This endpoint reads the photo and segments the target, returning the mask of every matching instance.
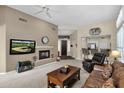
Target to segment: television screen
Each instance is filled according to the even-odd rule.
[[[35,51],[35,41],[31,40],[23,40],[15,39],[11,39],[10,42],[10,54],[23,54],[34,53]]]

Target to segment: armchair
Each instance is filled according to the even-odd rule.
[[[86,59],[82,62],[83,66],[84,69],[90,73],[93,69],[95,64],[97,65],[101,65],[104,64],[104,59],[105,61],[106,55],[103,53],[95,53],[92,59]]]

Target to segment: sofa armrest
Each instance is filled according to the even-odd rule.
[[[102,71],[104,71],[104,66],[96,65],[95,64],[93,70]]]

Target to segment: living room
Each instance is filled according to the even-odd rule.
[[[112,57],[104,57],[105,62],[103,63],[112,64],[116,60],[122,61],[121,66],[124,61],[123,46],[120,49],[120,45],[124,45],[123,44],[122,37],[120,39],[120,35],[124,36],[123,35],[123,30],[120,31],[119,28],[123,27],[123,15],[124,7],[120,5],[105,5],[95,6],[89,5],[85,6],[81,5],[74,6],[67,5],[63,6],[51,5],[42,6],[44,5],[21,5],[23,6],[16,5],[12,5],[2,6],[1,4],[0,9],[0,40],[1,44],[0,51],[1,51],[0,58],[0,87],[11,88],[48,88],[52,80],[54,82],[50,77],[54,77],[56,79],[53,75],[60,75],[58,78],[64,80],[65,78],[69,78],[61,84],[60,82],[56,81],[57,82],[56,86],[53,84],[50,85],[54,87],[69,87],[73,88],[90,87],[107,87],[102,84],[106,81],[101,81],[103,82],[100,86],[96,86],[96,81],[94,86],[90,83],[91,86],[87,85],[90,80],[90,75],[91,77],[92,72],[89,73],[83,66],[82,60],[83,62],[87,58],[92,59],[93,55],[89,54],[85,56],[82,51],[82,48],[87,48],[88,51],[92,49],[98,49],[99,52],[101,48],[111,49],[110,53],[111,53],[118,49],[116,52],[121,52],[119,56],[112,59],[109,59]],[[66,47],[66,51],[65,56],[69,56],[73,58],[61,59],[61,49],[58,37],[59,37],[63,40],[68,40],[66,41],[70,43]],[[65,69],[68,75],[56,71],[56,69],[62,68],[61,67],[73,69],[71,73],[67,72],[70,70]],[[118,82],[123,82],[117,86],[107,86],[110,87],[124,87],[123,79]],[[97,69],[102,69],[101,66],[93,66]],[[67,11],[76,11],[77,15],[73,15],[76,14]],[[29,65],[27,66],[22,66],[21,71],[19,67],[21,65]],[[30,70],[23,72],[23,70],[29,69],[27,68],[31,69]],[[71,74],[74,78],[67,76]],[[58,26],[63,23],[65,25]],[[28,68],[30,64],[32,68]],[[59,14],[53,14],[57,12]],[[70,17],[70,13],[72,16],[72,18]],[[53,72],[57,73],[59,74],[54,74]],[[76,81],[72,80],[76,78]],[[122,43],[118,43],[118,42],[122,42]],[[19,46],[15,44],[21,45]],[[92,67],[92,71],[94,70]],[[23,64],[21,63],[26,62]],[[51,73],[49,72],[54,71]],[[92,17],[89,16],[92,15]],[[91,11],[96,11],[94,12]]]

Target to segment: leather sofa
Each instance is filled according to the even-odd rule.
[[[121,87],[119,88],[124,88],[124,63],[118,62],[114,62],[112,66],[113,68],[112,79],[113,77],[115,87],[119,87],[117,88]]]
[[[103,53],[95,53],[92,59],[93,60],[87,59],[86,59],[82,62],[83,66],[84,69],[90,73],[93,69],[94,65],[97,65],[95,64],[100,65],[104,64],[104,62],[106,55]]]
[[[105,67],[101,66],[101,69],[103,70],[93,70],[86,81],[85,82],[83,86],[81,87],[86,88],[101,88],[102,86],[106,81],[103,77],[102,72],[104,69],[103,68]],[[118,62],[117,61],[113,63],[112,66],[112,74],[111,78],[113,79],[113,84],[115,88],[124,88],[124,63]]]

